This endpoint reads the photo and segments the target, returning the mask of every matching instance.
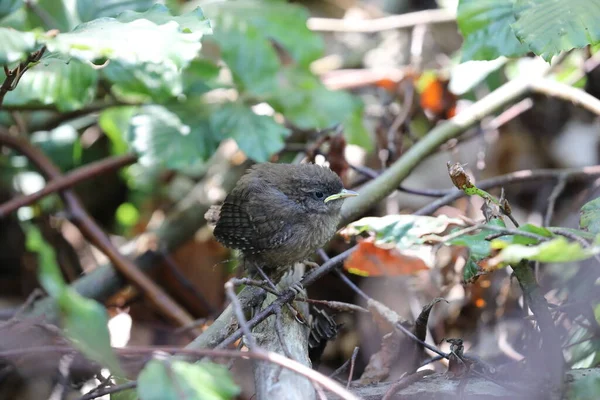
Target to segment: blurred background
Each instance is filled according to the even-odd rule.
[[[209,206],[220,202],[246,168],[254,162],[314,162],[329,165],[349,188],[360,188],[399,159],[435,128],[511,80],[545,77],[580,88],[596,98],[600,93],[597,47],[589,46],[563,53],[550,64],[531,53],[479,62],[486,50],[486,37],[465,44],[457,24],[457,1],[414,0],[238,1],[215,2],[170,0],[160,4],[150,0],[60,1],[0,0],[0,27],[21,31],[60,32],[39,60],[4,97],[0,114],[0,205],[38,191],[55,178],[42,171],[47,159],[63,174],[87,174],[73,187],[79,206],[55,193],[0,215],[0,317],[8,321],[39,286],[39,263],[55,262],[67,283],[75,282],[115,260],[108,257],[102,238],[139,265],[196,323],[192,326],[177,326],[136,288],[122,283],[91,281],[86,293],[107,305],[112,345],[183,345],[213,321],[228,303],[222,285],[238,272],[236,256],[215,241],[203,217]],[[581,168],[598,164],[600,132],[596,115],[569,102],[539,93],[517,98],[423,159],[402,183],[402,187],[362,215],[380,217],[415,213],[452,189],[446,162],[461,162],[476,182],[520,170]],[[426,304],[441,296],[449,302],[434,307],[429,321],[427,341],[437,346],[445,338],[463,338],[466,348],[494,365],[521,361],[532,352],[531,324],[524,323],[522,292],[506,268],[465,284],[463,269],[467,257],[464,247],[441,247],[420,256],[423,263],[403,264],[402,258],[376,252],[364,256],[378,267],[369,271],[364,261],[345,266],[344,273],[365,292],[412,322]],[[570,367],[593,367],[598,363],[597,261],[593,259],[567,264],[546,264],[535,273],[549,302],[574,304],[558,321]],[[598,182],[593,179],[567,181],[555,200],[550,221],[544,221],[557,180],[541,179],[503,185],[514,216],[521,223],[578,228],[580,207],[598,195]],[[386,328],[367,313],[340,311],[332,313],[340,330],[318,359],[318,370],[328,375],[342,365],[359,348],[352,377],[368,384],[370,377],[363,374],[371,356],[379,351]],[[365,305],[359,296],[332,273],[308,288],[309,298]],[[482,219],[481,199],[472,196],[430,211],[436,215]],[[163,15],[181,15],[177,23],[188,30],[188,37],[167,24],[155,35],[130,22],[145,16],[155,22]],[[254,393],[249,361],[238,361],[232,370],[247,399]],[[104,33],[94,30],[89,21],[116,16],[126,27]],[[0,46],[0,63],[15,69],[20,60],[10,58],[10,48],[22,46],[9,36]],[[351,235],[339,235],[324,250],[331,257],[357,242]],[[386,379],[391,382],[406,370],[402,355],[391,363]],[[104,235],[96,235],[80,211],[84,210]],[[35,149],[33,156],[24,154],[20,142]],[[442,362],[429,367],[444,371]],[[489,190],[499,196],[499,186]]]

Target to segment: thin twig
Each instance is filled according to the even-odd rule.
[[[359,346],[356,346],[353,351],[351,357],[347,360],[338,368],[332,373],[328,377],[333,378],[345,371],[348,366],[349,366],[353,359],[355,359],[357,355],[359,350]]]
[[[343,19],[315,18],[309,18],[307,22],[308,28],[314,31],[341,32],[352,32],[367,33],[406,28],[410,28],[417,25],[441,23],[455,21],[456,15],[444,9],[433,9],[402,14],[367,20]]]
[[[517,229],[505,228],[497,226],[484,224],[482,225],[478,225],[478,229],[488,229],[497,232],[489,235],[484,239],[488,240],[492,240],[496,238],[508,235],[521,236],[530,238],[536,240],[540,242],[544,242],[552,239],[550,238],[535,234],[530,232],[522,231]]]
[[[391,385],[381,400],[392,400],[395,394],[400,390],[407,387],[426,376],[434,373],[434,370],[422,370],[424,371],[419,371],[412,374],[404,377],[399,380]]]
[[[112,386],[86,394],[79,398],[79,400],[91,400],[107,395],[127,390],[137,388],[137,381],[133,381],[117,385]]]
[[[285,342],[283,332],[282,317],[282,311],[281,307],[275,309],[275,330],[279,341],[285,355],[290,359],[294,359]]]
[[[353,247],[334,257],[320,267],[312,270],[304,276],[300,283],[306,288],[328,273],[334,270],[351,254],[357,249]],[[248,327],[252,328],[274,313],[276,308],[292,301],[296,297],[296,292],[288,289],[284,292],[272,303],[266,308],[261,311],[248,322]],[[243,334],[240,328],[231,335],[217,346],[217,348],[224,348],[230,345],[240,338]]]
[[[436,355],[427,360],[426,360],[418,367],[421,368],[431,363],[436,362],[445,359],[445,357],[438,355]]]
[[[566,229],[560,228],[548,228],[551,232],[565,237],[578,242],[579,243],[585,248],[587,248],[591,247],[591,244],[583,238],[573,233]],[[596,254],[593,255],[593,256],[595,260],[599,262],[600,264],[600,255]]]
[[[22,76],[29,68],[31,64],[36,63],[40,60],[46,49],[45,45],[42,48],[28,55],[27,59],[19,64],[19,65],[12,70],[9,70],[7,66],[4,66],[4,70],[6,78],[0,87],[0,110],[2,109],[2,105],[6,94],[10,91],[14,90]]]
[[[420,339],[406,328],[399,322],[395,324],[396,328],[400,330],[412,339],[421,345],[427,348],[437,354],[446,358],[449,356],[447,355],[436,348],[425,342]],[[337,270],[336,273],[352,290],[368,302],[371,301],[376,301],[359,288],[344,275],[341,271]],[[327,257],[326,254],[324,256]]]
[[[556,201],[563,191],[565,187],[566,183],[566,179],[564,176],[560,176],[550,195],[548,199],[548,203],[546,212],[544,217],[543,226],[550,226],[553,215]]]
[[[326,389],[336,394],[345,400],[359,400],[358,397],[344,388],[336,382],[322,374],[310,368],[279,354],[262,350],[245,352],[229,350],[215,349],[194,349],[174,347],[162,347],[158,346],[138,347],[133,346],[125,348],[115,348],[113,349],[117,354],[125,356],[130,355],[147,355],[159,351],[171,354],[182,354],[192,356],[199,358],[207,357],[218,358],[247,358],[270,362],[274,363],[299,374],[320,385]],[[61,352],[68,353],[73,351],[72,347],[66,346],[41,346],[39,347],[32,347],[0,351],[0,358],[19,356],[24,354],[41,353],[39,354]]]
[[[167,251],[163,249],[160,253],[163,259],[164,263],[168,268],[171,272],[177,281],[192,295],[197,299],[211,316],[215,314],[217,311],[215,308],[206,298],[195,286],[180,270],[177,264],[171,255]]]
[[[5,217],[21,207],[29,205],[51,194],[74,186],[93,177],[116,170],[133,163],[137,161],[137,155],[123,155],[125,156],[112,157],[87,164],[49,182],[40,190],[32,194],[16,197],[0,205],[0,219]]]
[[[113,264],[127,279],[141,290],[146,295],[156,308],[166,316],[180,325],[190,325],[194,319],[162,289],[146,275],[138,269],[132,261],[122,255],[102,230],[88,214],[74,193],[69,189],[61,191],[61,196],[69,211],[72,221],[87,239],[103,252]],[[61,172],[43,152],[28,142],[11,136],[7,134],[0,133],[0,144],[10,148],[20,153],[33,163],[45,178],[49,180],[56,180],[62,177]]]
[[[535,92],[565,100],[581,107],[597,115],[600,115],[600,100],[581,89],[571,86],[567,84],[545,78],[540,78],[530,81],[531,89]]]
[[[432,189],[420,189],[408,188],[401,185],[396,189],[406,193],[424,196],[431,197],[439,197],[444,196],[452,192],[452,189],[444,189],[440,190]],[[381,174],[376,171],[368,167],[364,166],[353,165],[349,165],[352,169],[367,177],[373,179],[375,179]]]
[[[358,354],[359,347],[358,346],[354,348],[352,355],[350,359],[350,367],[348,375],[348,377],[346,385],[346,389],[348,389],[352,380],[354,373],[356,358]]]
[[[338,270],[335,271],[335,272],[337,276],[357,294],[365,300],[368,300],[370,297],[356,285],[342,272]]]
[[[307,299],[296,299],[296,301],[304,301],[308,303],[313,304],[323,305],[329,308],[337,311],[346,312],[355,312],[368,313],[369,311],[362,307],[349,303],[342,302],[336,301],[323,300]]]
[[[529,182],[533,181],[554,180],[561,176],[565,177],[566,181],[571,181],[579,179],[594,179],[600,176],[600,166],[590,166],[581,168],[553,169],[522,170],[480,181],[476,185],[479,189],[486,190],[505,185]],[[464,192],[454,188],[452,192],[420,209],[413,213],[415,215],[428,215],[433,213],[441,207],[449,204],[456,200],[467,196]]]
[[[278,297],[280,294],[278,290],[272,288],[267,282],[253,279],[249,278],[231,278],[230,281],[236,286],[242,286],[242,285],[258,287]]]
[[[252,333],[247,321],[243,313],[241,304],[233,289],[233,284],[231,281],[227,281],[224,286],[228,297],[231,303],[239,325],[244,334],[249,349],[253,351],[257,350],[258,347]]]

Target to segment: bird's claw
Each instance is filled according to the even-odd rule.
[[[302,262],[306,267],[311,269],[315,269],[317,268],[321,266],[317,263],[312,261],[306,260]]]
[[[293,292],[294,292],[295,296],[297,296],[302,292],[305,290],[305,289],[302,283],[301,282],[297,282],[293,284],[288,288]]]

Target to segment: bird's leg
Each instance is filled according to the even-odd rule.
[[[261,266],[257,265],[254,266],[259,274],[263,279],[266,285],[267,285],[272,288],[275,292],[279,293],[276,286],[266,273],[264,271]]]
[[[264,271],[260,265],[254,265],[255,269],[264,280],[266,284],[272,288],[276,293],[279,293],[278,289],[272,281]],[[308,325],[306,319],[298,309],[292,304],[287,303],[287,306],[295,317],[297,321],[305,325]],[[295,294],[296,296],[304,289],[301,283],[297,281],[297,283],[293,285],[297,290],[291,287],[290,288]]]

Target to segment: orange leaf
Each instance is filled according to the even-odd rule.
[[[431,112],[439,118],[450,119],[456,114],[456,109],[457,97],[448,90],[449,81],[439,79],[439,78],[429,82],[424,88],[421,94],[420,102],[422,108]]]
[[[358,243],[358,248],[345,262],[344,267],[348,272],[363,276],[394,276],[410,274],[422,270],[427,270],[429,269],[423,260],[417,257],[402,254],[397,248],[384,248],[378,246],[370,240],[364,240]]]

